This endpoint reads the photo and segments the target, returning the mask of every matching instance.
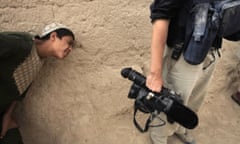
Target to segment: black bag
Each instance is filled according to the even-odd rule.
[[[229,1],[224,4],[223,4],[221,12],[222,18],[222,23],[221,27],[222,31],[222,36],[224,37],[231,36],[239,34],[240,30],[240,0],[232,0],[230,1]]]

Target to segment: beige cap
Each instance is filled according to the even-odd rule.
[[[60,29],[64,28],[65,29],[70,29],[68,27],[62,24],[58,23],[53,23],[46,25],[42,31],[42,33],[38,36],[43,37],[58,29]]]

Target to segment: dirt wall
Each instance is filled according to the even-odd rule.
[[[127,98],[129,87],[131,83],[120,76],[120,71],[123,67],[132,66],[136,69],[146,71],[149,60],[149,51],[151,35],[151,25],[149,17],[149,10],[150,0],[139,0],[135,1],[131,0],[19,0],[15,1],[7,0],[0,0],[0,31],[7,31],[14,30],[35,33],[40,32],[43,26],[52,22],[59,22],[71,27],[75,33],[77,44],[70,56],[63,60],[49,59],[34,82],[26,98],[18,106],[16,114],[24,140],[26,144],[134,144],[145,144],[149,143],[147,135],[139,133],[135,128],[132,122],[132,107],[133,101]],[[227,73],[221,65],[217,74],[221,76],[214,79],[219,85],[211,88],[211,92],[206,101],[205,106],[200,113],[201,117],[201,123],[195,134],[200,143],[211,144],[209,143],[230,144],[238,143],[240,138],[235,135],[239,135],[239,108],[228,96],[233,90],[229,92],[225,91],[220,95],[226,94],[220,99],[216,97],[220,94],[215,92],[224,87],[225,75],[221,75]],[[226,53],[232,58],[238,44],[232,45],[231,43],[227,45]],[[228,62],[232,64],[231,69],[234,67],[233,59],[224,58],[223,63]],[[214,139],[207,134],[206,129],[210,131]],[[211,114],[217,110],[219,113],[215,115]],[[230,126],[227,118],[231,117]],[[230,107],[230,112],[224,108]],[[216,129],[212,129],[212,125],[215,125]],[[176,143],[180,142],[172,139]],[[219,140],[224,138],[223,142]],[[228,113],[227,117],[224,113]]]

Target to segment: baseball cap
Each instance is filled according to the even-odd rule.
[[[64,28],[62,29],[66,29],[70,30],[68,27],[60,23],[53,23],[46,25],[43,29],[40,35],[38,36],[42,38],[43,37],[47,35],[56,30],[60,29]]]

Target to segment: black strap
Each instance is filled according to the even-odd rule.
[[[150,113],[150,114],[145,124],[145,127],[143,128],[140,126],[136,119],[136,116],[138,109],[136,106],[134,109],[133,123],[134,121],[135,126],[139,131],[143,133],[148,131],[149,127],[158,127],[162,126],[166,124],[167,123],[158,116],[157,115],[159,114]],[[157,118],[162,121],[162,123],[155,125],[150,125],[150,123],[154,120],[152,119]]]
[[[145,124],[145,127],[143,128],[140,126],[136,119],[136,114],[138,110],[139,109],[135,107],[134,110],[134,114],[133,121],[136,127],[139,131],[143,133],[148,131],[149,125],[153,118],[152,115],[150,115]]]
[[[217,1],[218,0],[192,0],[194,4],[205,3],[209,3]]]

